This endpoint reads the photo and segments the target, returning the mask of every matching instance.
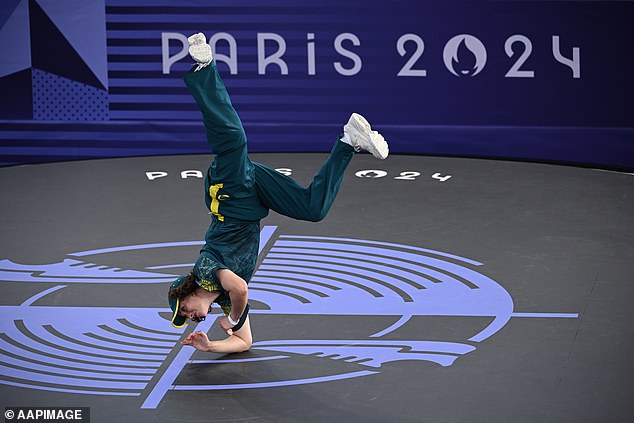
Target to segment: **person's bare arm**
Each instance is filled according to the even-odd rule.
[[[247,317],[243,326],[224,340],[216,341],[210,341],[206,333],[202,331],[192,332],[182,343],[182,345],[189,345],[201,351],[207,352],[222,353],[226,354],[246,351],[250,349],[252,342],[252,335],[250,327],[249,318]]]
[[[228,293],[231,300],[231,319],[237,323],[245,310],[248,300],[248,288],[246,282],[232,271],[227,269],[220,269],[217,273],[217,277],[220,281],[222,286]],[[233,326],[226,317],[222,317],[219,321],[220,325],[227,334],[231,335]]]

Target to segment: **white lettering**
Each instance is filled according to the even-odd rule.
[[[26,410],[20,408],[17,412],[17,415],[15,415],[10,419],[23,420],[82,420],[83,414],[81,409],[66,409],[66,410],[58,408],[35,408]]]
[[[412,181],[416,179],[416,177],[420,176],[422,174],[420,172],[412,171],[404,171],[406,172],[401,172],[399,176],[398,176],[393,179],[402,180],[412,180]]]
[[[505,45],[505,51],[508,57],[510,58],[514,56],[513,45],[518,42],[524,46],[524,49],[522,53],[511,68],[510,68],[505,77],[530,78],[534,78],[534,71],[520,70],[521,67],[530,56],[532,49],[532,44],[529,38],[522,35],[513,35],[506,40]]]
[[[292,169],[290,168],[276,168],[275,170],[280,173],[286,176],[291,176],[292,174]]]
[[[228,65],[230,70],[230,74],[234,75],[238,73],[237,50],[237,43],[235,39],[232,35],[227,33],[222,32],[214,34],[209,40],[209,43],[212,49],[213,53],[214,60],[217,62],[222,62]],[[227,42],[229,46],[229,55],[221,54],[217,52],[216,44],[221,40]]]
[[[288,65],[281,59],[286,50],[286,43],[283,37],[278,34],[272,33],[257,33],[257,40],[258,62],[258,75],[265,75],[267,66],[273,64],[279,66],[282,75],[288,75]],[[278,48],[276,52],[269,56],[265,56],[265,45],[268,40],[277,42]]]
[[[407,53],[405,49],[405,44],[409,42],[414,42],[416,46],[416,49],[410,58],[401,69],[396,76],[411,76],[426,77],[426,70],[422,69],[413,69],[413,66],[422,55],[424,50],[424,41],[417,34],[404,34],[397,40],[397,50],[400,55],[403,56]]]
[[[563,56],[560,50],[560,40],[558,35],[554,35],[552,38],[552,49],[554,57],[558,62],[563,64],[569,67],[573,72],[573,78],[577,79],[581,78],[580,59],[580,47],[573,47],[572,52],[572,59],[569,59]]]
[[[468,34],[458,34],[446,43],[443,52],[443,60],[448,70],[456,76],[474,76],[480,73],[486,65],[487,53],[485,45],[477,38]],[[278,67],[281,75],[289,75],[289,66],[284,57],[287,50],[286,39],[277,33],[257,33],[257,58],[259,75],[266,75],[270,65]],[[420,63],[426,48],[425,42],[418,34],[406,33],[397,38],[396,49],[399,55],[406,59],[397,74],[398,77],[427,77],[427,72]],[[361,46],[361,40],[355,33],[338,33],[333,42],[335,53],[351,61],[333,60],[333,67],[338,74],[345,76],[354,76],[362,71],[363,61],[357,49],[352,48]],[[507,38],[503,46],[507,56],[514,61],[505,75],[506,78],[535,78],[535,70],[525,69],[533,51],[533,44],[529,38],[519,33]],[[238,74],[238,47],[236,39],[229,33],[221,32],[215,34],[208,39],[216,61],[225,63],[232,75]],[[188,55],[187,36],[173,32],[162,32],[161,37],[162,59],[162,74],[170,74],[172,65]],[[565,57],[561,51],[559,35],[552,35],[552,53],[556,61],[570,68],[574,79],[581,79],[580,47],[572,47],[571,57]],[[306,32],[306,74],[312,76],[317,74],[317,56],[316,33]],[[219,53],[217,46],[226,43],[222,50],[227,54]]]
[[[308,43],[307,44],[308,67],[308,75],[316,75],[315,66],[315,33],[308,33],[307,36]]]
[[[71,420],[81,420],[82,418],[82,410],[73,410],[69,409],[62,413],[61,409],[60,411],[60,415],[56,418],[60,420],[62,419]]]
[[[187,170],[181,172],[181,178],[183,179],[187,179],[188,177],[203,178],[203,175],[201,171],[197,170]]]
[[[153,180],[167,176],[168,174],[167,172],[159,171],[149,171],[151,172],[146,172],[146,177],[147,175],[148,180],[152,181]]]
[[[361,44],[360,39],[355,34],[349,33],[342,33],[337,36],[334,42],[334,46],[337,53],[352,60],[353,62],[353,67],[349,69],[344,68],[340,62],[335,62],[334,65],[335,70],[340,74],[344,76],[352,76],[357,74],[361,71],[362,63],[360,56],[350,51],[343,48],[343,41],[351,41],[354,46],[360,46]]]
[[[184,34],[170,32],[166,32],[161,34],[162,47],[162,74],[170,74],[170,70],[172,65],[183,58],[188,55],[188,45],[187,38]],[[170,40],[177,40],[181,42],[182,46],[181,50],[175,55],[170,57],[169,49],[169,44]]]
[[[355,176],[361,178],[380,178],[384,177],[388,174],[386,171],[373,169],[368,169],[370,170],[362,170],[355,173]]]
[[[451,175],[447,175],[443,177],[440,173],[436,173],[432,175],[432,179],[433,178],[442,182],[444,182],[446,181],[452,177]]]

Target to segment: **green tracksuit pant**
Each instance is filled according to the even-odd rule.
[[[269,209],[295,219],[313,221],[319,221],[325,217],[337,194],[347,167],[354,153],[353,148],[337,139],[330,154],[308,187],[303,187],[292,179],[262,164],[251,162],[247,153],[247,140],[241,121],[232,105],[225,87],[213,61],[210,65],[196,72],[192,70],[185,75],[185,83],[196,101],[202,113],[208,143],[216,156],[209,168],[205,178],[205,193],[206,203],[213,216],[200,257],[195,266],[199,284],[209,290],[223,290],[214,274],[220,268],[228,268],[248,282],[256,265],[259,242],[259,221],[268,214]],[[222,294],[218,301],[225,311],[230,310],[230,303],[223,304]]]

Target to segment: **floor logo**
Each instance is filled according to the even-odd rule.
[[[261,235],[261,254],[267,248],[262,261],[250,283],[250,299],[265,306],[253,310],[252,314],[336,316],[387,316],[392,323],[378,331],[356,339],[297,339],[258,341],[252,347],[258,357],[203,361],[224,364],[271,361],[307,356],[343,363],[336,371],[316,376],[244,383],[178,384],[176,380],[186,366],[203,363],[192,359],[194,349],[177,344],[183,332],[173,328],[161,315],[167,308],[149,308],[37,306],[38,299],[72,284],[109,284],[170,283],[176,275],[161,273],[178,267],[189,268],[194,264],[165,263],[140,270],[129,270],[95,265],[86,258],[99,257],[102,263],[108,254],[124,251],[152,251],[203,244],[199,242],[177,242],[119,247],[73,253],[60,263],[45,265],[20,265],[7,260],[0,261],[0,281],[46,283],[53,284],[17,306],[1,306],[0,384],[69,393],[143,397],[142,408],[155,408],[169,391],[248,389],[316,383],[366,376],[380,372],[383,364],[405,360],[422,360],[449,367],[458,358],[474,350],[476,344],[494,335],[513,317],[561,317],[576,318],[577,314],[515,313],[511,296],[501,285],[476,270],[482,264],[467,258],[413,246],[368,240],[331,237],[275,235],[276,227],[264,226]],[[490,323],[461,342],[387,337],[417,316],[461,316],[490,318]],[[197,330],[209,330],[215,319],[208,319],[198,325]],[[176,346],[179,350],[166,367],[165,361]]]

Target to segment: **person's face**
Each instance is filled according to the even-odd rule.
[[[198,290],[188,295],[180,300],[179,309],[179,315],[186,317],[195,322],[200,322],[206,319],[210,304],[209,300],[206,299]]]

